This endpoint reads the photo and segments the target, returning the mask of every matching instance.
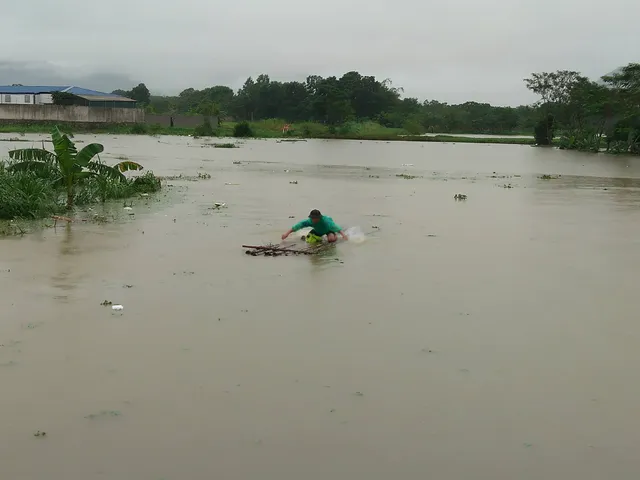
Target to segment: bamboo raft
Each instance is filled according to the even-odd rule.
[[[305,247],[297,247],[294,245],[290,245],[274,244],[270,243],[265,245],[242,245],[247,255],[256,256],[267,256],[271,257],[295,255],[317,255],[334,247],[335,244],[331,243],[319,243],[310,245],[305,243]],[[363,235],[369,235],[373,232],[379,230],[379,226],[374,226],[372,230]]]
[[[324,244],[307,246],[303,248],[290,247],[274,244],[269,244],[265,245],[259,245],[255,246],[251,245],[242,245],[242,248],[246,249],[245,254],[253,256],[268,256],[273,257],[295,255],[315,255],[325,250],[329,245]]]

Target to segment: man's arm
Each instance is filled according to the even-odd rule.
[[[331,219],[330,231],[331,230],[335,232],[338,232],[344,240],[348,240],[348,237],[344,232],[341,227],[337,224]]]
[[[306,219],[304,220],[299,222],[294,225],[286,232],[281,236],[282,240],[285,240],[290,234],[303,228],[312,226],[312,223],[310,219]]]

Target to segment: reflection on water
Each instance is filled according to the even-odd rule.
[[[640,387],[634,380],[638,362],[637,273],[640,269],[640,164],[637,159],[515,146],[313,141],[291,144],[249,140],[238,149],[192,148],[200,139],[94,136],[111,155],[123,154],[162,175],[209,173],[213,178],[199,181],[174,180],[158,202],[134,200],[135,217],[121,216],[121,205],[111,205],[117,221],[106,224],[77,223],[18,239],[0,240],[0,360],[2,431],[7,441],[0,450],[3,478],[66,480],[70,478],[145,479],[274,478],[414,478],[419,471],[435,478],[570,479],[634,478],[640,469],[635,447],[640,441],[640,419],[635,414]],[[250,258],[239,246],[278,241],[282,232],[312,208],[318,208],[344,226],[359,226],[369,235],[362,244],[339,243],[316,257]],[[122,315],[100,304],[105,300],[125,306]],[[228,204],[223,213],[210,210],[215,201]],[[455,193],[467,194],[467,201],[455,202]],[[542,173],[560,177],[542,181]]]

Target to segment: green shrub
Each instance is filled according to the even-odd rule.
[[[241,122],[234,125],[233,136],[239,138],[253,137],[254,133],[251,127],[248,122]]]
[[[418,120],[414,118],[408,118],[403,124],[403,128],[411,135],[420,135],[424,133],[424,128],[422,124]]]
[[[194,135],[200,137],[209,137],[214,136],[215,132],[208,117],[204,117],[202,124],[196,127],[194,131]]]
[[[148,125],[140,123],[137,123],[132,126],[131,125],[130,132],[131,134],[142,135],[148,134],[149,130]]]
[[[341,125],[340,126],[338,130],[338,133],[341,135],[350,135],[348,134],[352,133],[352,125],[348,122]]]
[[[151,124],[153,125],[149,125],[149,133],[153,135],[158,134],[163,131],[163,127],[159,124]]]

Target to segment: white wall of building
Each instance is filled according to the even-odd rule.
[[[53,102],[51,94],[8,94],[0,93],[0,104],[27,105],[48,104],[52,104]]]
[[[51,94],[42,93],[35,96],[36,98],[36,104],[53,104],[53,100]]]

